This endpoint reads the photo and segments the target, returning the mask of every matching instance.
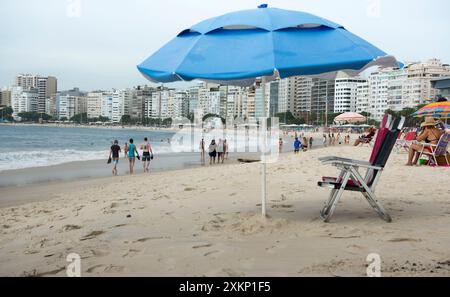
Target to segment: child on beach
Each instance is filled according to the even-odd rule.
[[[294,154],[299,154],[301,146],[302,146],[302,144],[298,137],[296,137],[294,143]]]
[[[118,144],[118,140],[114,140],[114,142],[110,149],[110,152],[109,159],[113,161],[112,162],[113,166],[112,173],[114,176],[117,176],[118,174],[117,166],[119,161],[119,153],[121,149],[119,145]]]

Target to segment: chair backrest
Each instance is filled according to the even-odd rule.
[[[405,118],[404,117],[400,118],[396,118],[390,121],[389,128],[383,128],[379,131],[384,134],[382,143],[379,144],[379,147],[372,163],[372,165],[377,166],[384,168],[397,141],[398,136],[405,122]],[[368,185],[371,187],[380,172],[379,170],[372,170],[368,172],[366,178]]]
[[[447,155],[447,150],[450,140],[450,134],[448,134],[444,133],[441,137],[438,143],[434,153],[437,156]]]
[[[416,132],[412,131],[414,132],[408,132],[405,138],[406,141],[412,141],[414,140],[416,136]]]
[[[381,123],[375,142],[369,162],[370,162],[370,164],[374,165],[375,160],[383,143],[389,129],[388,128],[392,120],[392,116],[387,114],[385,114]]]
[[[403,127],[405,120],[404,116],[401,118],[397,118],[393,120],[388,132],[377,156],[375,160],[374,165],[384,168],[389,158],[397,140],[398,135]]]

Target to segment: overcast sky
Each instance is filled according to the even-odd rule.
[[[204,19],[237,10],[253,8],[262,3],[269,3],[269,6],[293,10],[301,10],[315,14],[344,25],[347,29],[360,36],[403,61],[415,61],[436,57],[450,64],[450,20],[447,15],[450,10],[450,0],[274,0],[270,1],[236,0],[40,0],[1,0],[0,5],[0,86],[11,85],[16,74],[21,73],[34,73],[44,75],[52,75],[57,77],[60,90],[77,86],[84,90],[123,88],[146,83],[145,79],[135,70],[137,65],[184,29]]]

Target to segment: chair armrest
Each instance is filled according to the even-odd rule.
[[[355,164],[365,165],[367,166],[371,165],[369,162],[365,161],[355,160],[347,158],[337,157],[326,157],[322,158],[319,158],[319,160],[323,163],[328,163],[335,161],[347,162]]]
[[[337,160],[334,160],[330,161],[326,161],[322,163],[325,164],[330,164],[337,167],[344,166],[348,166],[360,168],[359,167],[370,169],[378,170],[382,170],[383,168],[378,166],[374,166],[367,162],[357,162],[341,160],[342,161]]]

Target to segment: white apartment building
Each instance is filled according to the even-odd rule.
[[[152,93],[151,108],[151,112],[149,115],[150,118],[157,118],[162,119],[171,118],[173,114],[173,106],[175,99],[176,91],[171,89],[160,89]],[[146,107],[150,109],[150,106]]]
[[[390,71],[383,70],[371,74],[368,79],[369,83],[369,98],[368,111],[371,115],[371,119],[380,120],[383,118],[385,112],[388,108],[388,84],[390,75]]]
[[[112,121],[113,113],[113,100],[114,92],[108,91],[106,92],[102,92],[101,101],[101,111],[100,115],[103,117],[110,119],[110,121]]]
[[[130,111],[132,98],[132,90],[128,89],[124,89],[126,90],[117,90],[112,93],[112,104],[111,121],[115,123],[119,123],[124,115],[130,115]]]
[[[58,96],[57,100],[58,102],[58,109],[57,113],[60,120],[64,118],[68,120],[70,120],[76,113],[77,101],[77,97],[75,96],[66,95],[62,96]]]
[[[357,108],[358,88],[359,84],[366,84],[367,80],[357,77],[352,78],[345,74],[346,73],[340,72],[335,81],[335,86],[334,109],[334,113],[356,112]]]
[[[249,88],[247,92],[247,94],[246,99],[247,97],[244,113],[243,111],[244,118],[246,118],[250,120],[255,120],[256,118],[256,113],[255,100],[256,92],[255,88]]]
[[[15,86],[21,87],[25,90],[29,90],[35,88],[38,90],[37,112],[46,113],[46,99],[50,98],[55,96],[57,91],[57,79],[51,76],[45,77],[37,75],[27,74],[22,74],[15,77]]]
[[[96,118],[100,117],[102,114],[102,104],[103,92],[91,92],[89,93],[88,93],[86,98],[87,112],[87,116],[89,119]]]
[[[13,116],[17,117],[19,113],[26,112],[36,112],[38,108],[38,99],[39,97],[37,89],[25,89],[21,87],[13,87],[11,90],[11,105],[14,111]]]
[[[69,120],[75,115],[82,114],[87,112],[87,97],[76,96],[68,95],[57,95],[57,115],[59,119],[65,118]]]
[[[175,97],[172,106],[171,118],[175,119],[184,117],[188,117],[189,113],[189,96],[187,92],[185,91],[178,91],[175,93]]]
[[[228,88],[227,99],[226,114],[225,119],[230,120],[234,119],[234,117],[243,117],[243,108],[244,104],[246,104],[247,93],[245,89],[240,87],[237,87],[231,86]]]
[[[370,82],[366,81],[363,83],[359,83],[357,86],[357,92],[356,111],[357,113],[368,112],[369,112],[369,83]]]

